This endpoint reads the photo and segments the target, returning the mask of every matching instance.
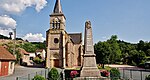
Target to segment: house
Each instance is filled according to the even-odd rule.
[[[23,49],[21,48],[18,49],[20,54],[21,54],[21,58],[20,63],[22,65],[28,65],[29,63],[29,53]]]
[[[43,60],[45,60],[46,52],[44,49],[37,49],[35,55],[36,53],[36,56],[40,55]]]
[[[0,76],[4,76],[8,75],[13,74],[14,70],[15,60],[16,60],[14,56],[5,48],[2,46],[0,46]]]
[[[29,53],[29,57],[30,59],[28,60],[32,60],[36,57],[35,53]]]

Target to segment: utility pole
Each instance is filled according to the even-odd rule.
[[[14,45],[13,54],[15,57],[16,59],[17,57],[15,53],[16,53],[16,29],[17,28],[13,29],[14,33],[14,37],[13,41]]]

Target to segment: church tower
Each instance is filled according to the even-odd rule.
[[[65,30],[65,23],[66,19],[62,11],[61,4],[60,5],[60,0],[56,0],[55,6],[53,12],[50,16],[50,29],[54,29]]]
[[[76,66],[81,66],[82,61],[83,57],[81,56],[83,56],[82,45],[82,33],[67,33],[65,29],[66,27],[66,19],[64,15],[61,7],[60,0],[56,0],[56,1],[53,12],[52,13],[50,16],[50,28],[48,31],[47,29],[46,36],[47,47],[46,54],[47,52],[46,57],[46,67],[49,68],[55,67],[66,68],[70,68]]]
[[[65,68],[65,52],[66,54],[65,49],[66,51],[65,46],[65,33],[66,35],[65,27],[66,27],[65,25],[66,19],[62,11],[61,4],[60,5],[60,0],[56,0],[56,1],[53,12],[50,16],[50,29],[46,32],[47,50],[46,62],[46,66],[47,68],[54,67],[61,67]]]

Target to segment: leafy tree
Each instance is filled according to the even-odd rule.
[[[149,56],[150,54],[150,42],[145,42],[141,40],[140,39],[139,43],[135,44],[133,44],[123,41],[117,40],[117,36],[116,35],[112,35],[111,38],[106,41],[102,42],[100,41],[94,45],[95,52],[96,56],[97,63],[103,64],[104,67],[104,64],[108,63],[109,60],[110,63],[123,62],[124,64],[135,65],[140,65],[140,64],[145,62],[146,60],[146,56]]]
[[[32,44],[36,45],[37,49],[46,49],[46,43],[44,42],[32,42]]]
[[[104,64],[108,63],[109,55],[111,51],[110,46],[111,45],[107,42],[98,42],[98,43],[94,45],[95,55],[96,53],[96,59],[97,63],[103,64],[102,65],[103,69],[104,68]]]
[[[146,55],[149,56],[150,56],[150,49],[149,49],[146,51]]]
[[[112,35],[110,39],[106,41],[110,44],[111,48],[111,53],[110,51],[109,59],[111,63],[115,63],[116,61],[120,61],[121,57],[120,58],[121,54],[121,51],[118,43],[117,42],[117,36],[116,35]]]
[[[35,52],[37,48],[36,45],[35,45],[31,43],[23,43],[25,44],[21,44],[21,47],[27,51],[28,52]]]
[[[138,50],[142,50],[143,51],[145,47],[145,42],[141,40],[140,40],[138,44],[137,43],[137,48]]]
[[[134,65],[133,63],[135,63],[135,65],[138,65],[143,62],[146,58],[146,56],[144,52],[143,51],[131,50],[129,54],[130,54],[129,63],[129,64],[133,64]]]

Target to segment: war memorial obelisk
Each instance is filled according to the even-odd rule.
[[[90,21],[86,21],[85,26],[85,34],[84,38],[85,36],[84,41],[84,56],[83,54],[84,58],[83,64],[81,72],[80,77],[101,77],[100,73],[97,67],[96,62],[95,56],[96,56],[94,53],[93,41],[92,32],[91,22]]]

